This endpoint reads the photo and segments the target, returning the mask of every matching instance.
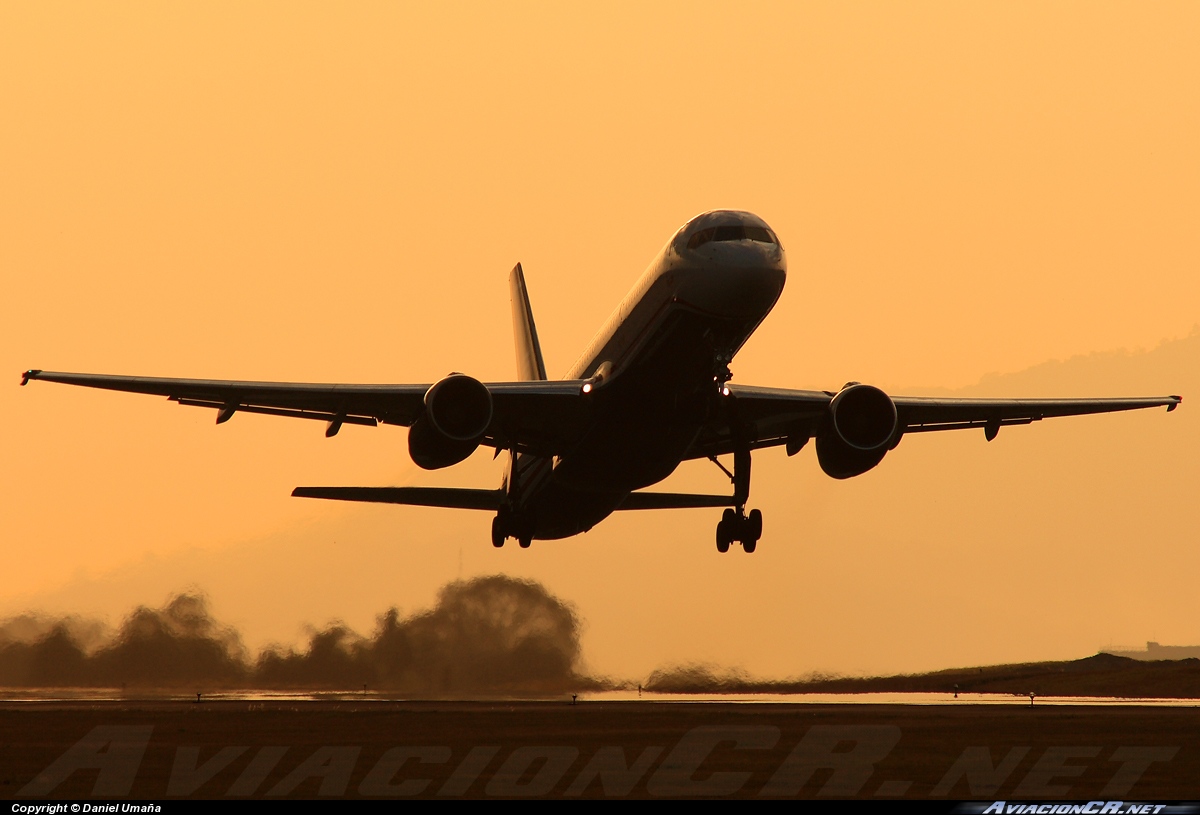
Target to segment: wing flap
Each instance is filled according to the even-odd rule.
[[[369,426],[375,427],[379,424],[375,417],[332,413],[319,411],[288,408],[276,408],[251,405],[238,405],[231,407],[224,403],[194,399],[169,397],[182,405],[215,408],[219,410],[218,420],[238,412],[296,418],[303,418],[331,422]]]
[[[833,394],[823,391],[806,391],[731,384],[727,385],[730,395],[720,398],[718,415],[704,426],[687,454],[687,458],[701,458],[732,453],[741,444],[751,450],[783,445],[795,440],[806,440],[816,434],[827,417],[829,403]]]

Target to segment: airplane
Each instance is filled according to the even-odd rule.
[[[215,408],[217,425],[241,412],[327,421],[326,436],[335,436],[344,424],[407,426],[409,455],[418,466],[431,471],[462,462],[482,444],[508,456],[506,472],[497,490],[420,487],[297,487],[292,494],[299,497],[492,511],[491,541],[498,548],[511,538],[527,549],[533,540],[563,539],[587,531],[615,511],[679,508],[723,508],[715,534],[717,550],[725,554],[734,542],[753,553],[762,534],[762,512],[747,509],[753,451],[782,445],[791,457],[813,439],[820,468],[834,479],[852,478],[873,469],[907,434],[976,428],[991,442],[1002,428],[1048,418],[1158,407],[1173,411],[1182,401],[1180,396],[1102,399],[984,399],[892,397],[877,387],[850,381],[835,393],[733,384],[730,362],[780,298],[786,279],[786,254],[775,232],[761,218],[743,211],[715,210],[692,218],[672,236],[561,381],[548,379],[521,264],[509,275],[518,381],[486,383],[456,371],[434,383],[388,385],[314,384],[137,377],[27,370],[20,384],[35,380],[163,396],[182,405]],[[669,476],[682,461],[709,458],[730,478],[732,494],[682,494],[644,490]],[[732,455],[732,471],[718,459]]]

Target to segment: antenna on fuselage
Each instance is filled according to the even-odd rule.
[[[511,300],[518,379],[522,381],[543,381],[547,379],[546,371],[523,273],[522,267],[519,262],[511,272],[510,278]]]

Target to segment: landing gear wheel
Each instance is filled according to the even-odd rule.
[[[762,530],[762,514],[760,510],[754,509],[746,516],[742,516],[739,520],[739,537],[746,553],[752,553],[756,550],[757,542],[761,536]]]
[[[531,545],[532,537],[527,535],[523,535],[518,539],[519,545],[522,549],[528,549]]]
[[[718,552],[722,553],[726,553],[735,539],[738,522],[738,516],[732,508],[726,508],[723,513],[721,521],[718,524],[716,530],[716,544]]]
[[[716,537],[716,545],[718,552],[725,553],[729,550],[732,540],[732,536],[725,521],[723,520],[717,524]]]
[[[491,537],[492,545],[497,548],[503,547],[507,536],[500,521],[500,516],[493,518],[491,529]]]

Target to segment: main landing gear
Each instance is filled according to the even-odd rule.
[[[513,510],[519,503],[520,487],[518,454],[515,449],[509,451],[509,471],[506,485],[509,501],[501,505],[491,524],[491,540],[494,547],[501,548],[509,537],[515,538],[522,549],[527,549],[531,546],[533,533],[533,522],[526,514]]]
[[[745,504],[748,498],[750,475],[750,454],[747,448],[734,453],[734,469],[731,474],[714,456],[710,459],[729,476],[734,486],[733,500],[737,508],[726,508],[716,529],[716,545],[719,552],[726,553],[734,541],[741,543],[743,550],[748,553],[753,553],[762,534],[762,512],[755,508],[747,514],[745,510]]]
[[[714,366],[715,395],[718,415],[723,414],[728,421],[733,443],[734,465],[732,473],[713,455],[709,456],[710,460],[729,477],[733,486],[732,507],[724,509],[721,519],[716,528],[716,544],[718,552],[726,553],[734,541],[741,543],[745,552],[753,553],[762,534],[762,512],[756,508],[747,514],[745,509],[750,487],[751,463],[750,447],[737,416],[737,399],[727,385],[732,376],[729,366],[733,356],[732,350],[715,354]]]
[[[724,553],[728,551],[732,543],[736,541],[741,543],[744,551],[748,553],[753,553],[762,534],[762,514],[760,510],[754,509],[747,514],[742,510],[737,512],[732,508],[726,508],[721,519],[716,528],[716,545],[719,552]]]
[[[532,530],[530,524],[522,522],[510,514],[501,510],[493,519],[491,529],[491,537],[492,545],[497,548],[502,547],[509,536],[515,538],[521,548],[526,549],[530,547],[532,540]]]

